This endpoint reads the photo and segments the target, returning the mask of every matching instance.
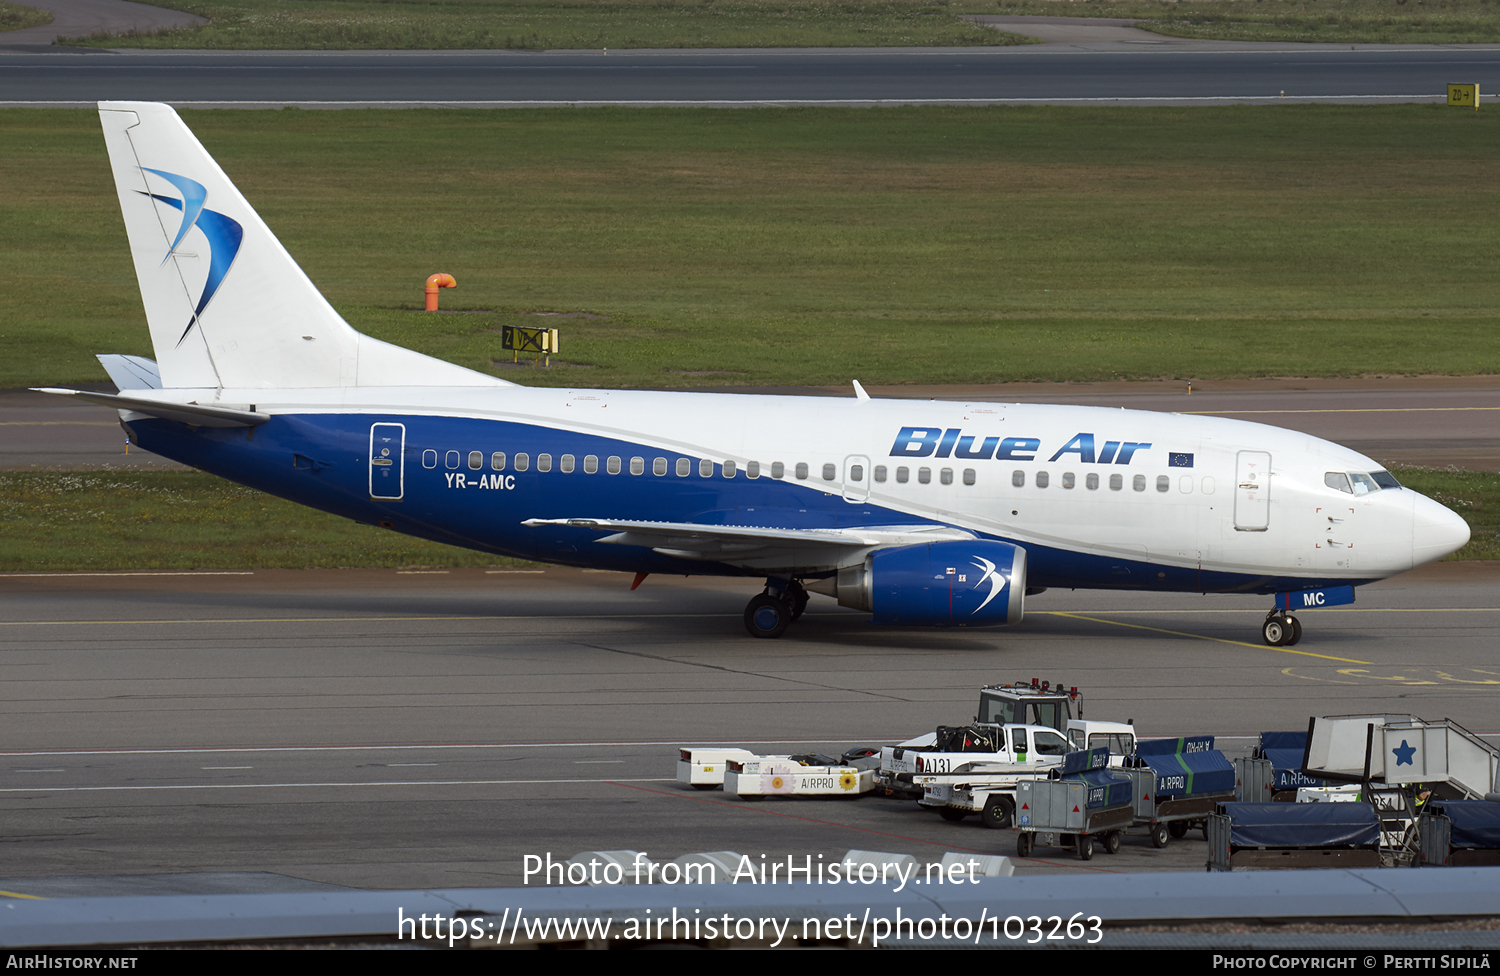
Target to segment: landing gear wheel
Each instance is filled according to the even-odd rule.
[[[1104,851],[1108,854],[1113,855],[1119,852],[1121,845],[1121,839],[1119,831],[1111,831],[1101,836]]]
[[[1011,826],[1013,815],[1013,804],[1007,797],[991,796],[986,801],[981,813],[982,820],[986,827],[997,829],[1005,829]]]
[[[1078,859],[1088,861],[1092,859],[1094,852],[1094,838],[1090,835],[1084,835],[1080,834],[1075,836],[1075,847]]]
[[[1289,638],[1286,642],[1287,647],[1295,645],[1300,641],[1303,630],[1300,620],[1293,616],[1287,617],[1291,622],[1291,634]]]
[[[795,622],[802,616],[809,602],[809,595],[805,588],[797,581],[791,581],[785,591],[785,596],[790,608],[790,619]]]
[[[1165,848],[1169,841],[1169,827],[1167,823],[1156,823],[1151,825],[1150,830],[1150,839],[1153,846],[1158,849]]]
[[[1273,614],[1264,621],[1262,630],[1265,643],[1271,646],[1283,646],[1289,643],[1293,634],[1296,619],[1286,615]]]
[[[792,619],[790,608],[783,601],[766,594],[760,594],[750,600],[744,613],[745,625],[751,636],[762,638],[778,638],[785,632]]]
[[[1174,839],[1182,839],[1187,835],[1189,828],[1189,823],[1186,821],[1171,821],[1168,825],[1170,836]]]
[[[962,821],[969,815],[970,811],[952,807],[941,807],[939,810],[940,815],[945,821],[954,822]]]
[[[1034,850],[1035,839],[1034,834],[1027,832],[1022,832],[1018,835],[1017,844],[1017,855],[1022,858],[1029,858]]]

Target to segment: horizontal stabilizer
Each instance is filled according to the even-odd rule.
[[[143,357],[114,354],[96,356],[117,388],[122,391],[137,389],[162,389],[159,367],[154,361]]]
[[[249,409],[192,403],[168,403],[144,398],[56,388],[32,388],[37,392],[68,396],[89,402],[175,421],[194,426],[217,427],[257,426],[270,420],[270,415]]]

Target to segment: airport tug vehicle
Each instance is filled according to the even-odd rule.
[[[728,760],[723,786],[724,791],[748,800],[758,800],[774,796],[857,797],[874,790],[875,768],[878,760],[872,757],[850,759],[847,753],[843,760],[817,754],[767,756]]]

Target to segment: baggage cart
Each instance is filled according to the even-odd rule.
[[[1108,854],[1119,851],[1121,832],[1133,823],[1133,781],[1108,768],[1109,754],[1106,748],[1070,753],[1061,767],[1053,771],[1045,781],[1017,783],[1015,824],[1018,857],[1030,857],[1036,846],[1071,847],[1081,861],[1093,858],[1096,837]]]
[[[1208,821],[1209,854],[1208,871],[1284,868],[1352,868],[1381,866],[1381,822],[1374,807],[1367,803],[1224,803]]]
[[[1154,848],[1164,848],[1171,838],[1181,839],[1195,826],[1203,831],[1206,840],[1208,819],[1222,803],[1236,801],[1236,772],[1234,767],[1214,746],[1213,735],[1139,741],[1136,754],[1128,759],[1126,773],[1134,782],[1134,826],[1145,826]]]

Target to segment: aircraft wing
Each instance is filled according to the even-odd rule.
[[[592,529],[607,533],[595,541],[605,544],[647,547],[658,553],[679,558],[719,562],[754,569],[830,570],[856,562],[862,550],[920,543],[976,538],[971,532],[943,525],[797,529],[749,526],[579,518],[526,520],[523,524],[532,527],[552,526]]]

